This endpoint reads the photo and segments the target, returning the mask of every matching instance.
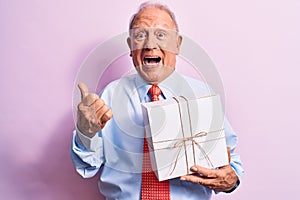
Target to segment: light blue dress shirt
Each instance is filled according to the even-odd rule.
[[[92,138],[88,138],[78,131],[74,131],[71,153],[72,160],[78,173],[85,178],[93,177],[102,166],[99,183],[99,191],[108,199],[117,199],[136,200],[140,199],[141,177],[143,154],[143,147],[144,127],[141,103],[147,102],[151,101],[147,93],[151,85],[147,84],[139,75],[134,74],[115,81],[109,84],[103,91],[100,96],[112,110],[114,114],[112,118],[101,131]],[[171,98],[175,96],[196,97],[213,94],[207,85],[199,81],[181,75],[174,71],[170,76],[158,85],[163,92],[159,99]],[[178,177],[170,180],[170,191],[172,200],[180,200],[184,199],[197,200],[205,200],[210,199],[213,191],[203,186],[185,181],[180,181]],[[231,165],[240,179],[244,172],[239,155],[234,153],[238,138],[225,118],[224,124],[227,146],[231,147]]]

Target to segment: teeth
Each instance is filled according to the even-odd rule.
[[[156,65],[160,62],[161,58],[157,56],[147,56],[149,57],[144,57],[144,63],[147,65]]]
[[[147,60],[146,59],[146,63],[145,61],[146,65],[157,65],[157,63],[155,62],[151,62]]]

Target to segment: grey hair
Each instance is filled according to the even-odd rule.
[[[175,18],[175,17],[174,13],[170,10],[168,6],[162,4],[156,1],[149,1],[142,3],[139,8],[137,12],[131,17],[129,25],[129,32],[132,28],[137,15],[144,10],[145,10],[152,7],[160,9],[165,11],[169,14],[175,25],[176,31],[178,32],[179,30],[177,22]]]

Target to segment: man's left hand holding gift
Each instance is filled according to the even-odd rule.
[[[233,190],[237,185],[236,185],[238,182],[238,178],[235,172],[230,165],[231,164],[226,165],[217,169],[210,169],[199,166],[195,166],[191,167],[191,171],[196,172],[193,174],[182,176],[181,175],[180,180],[185,181],[189,181],[195,183],[200,184],[210,189],[220,191],[224,191],[224,192]],[[229,160],[229,163],[230,163],[230,148],[227,148]]]

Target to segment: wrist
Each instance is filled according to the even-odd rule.
[[[76,126],[77,132],[80,132],[81,134],[87,136],[85,137],[93,138],[99,130],[91,130],[91,128],[90,128],[87,130],[81,126],[80,125],[78,122]]]
[[[238,178],[234,186],[230,189],[226,191],[223,192],[227,193],[230,193],[234,191],[239,185],[240,184],[240,180]]]
[[[101,140],[98,134],[96,134],[92,137],[87,136],[80,131],[77,127],[76,130],[76,137],[82,146],[83,146],[88,150],[92,151],[96,151],[101,145]]]

